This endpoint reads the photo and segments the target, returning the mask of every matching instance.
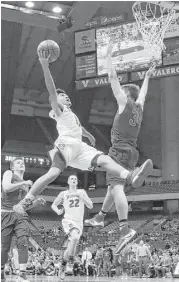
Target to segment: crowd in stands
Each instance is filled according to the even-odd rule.
[[[73,265],[68,264],[65,272],[69,275],[108,276],[118,276],[155,277],[159,278],[164,277],[171,277],[175,267],[179,260],[179,218],[174,218],[173,220],[165,222],[165,224],[160,226],[156,231],[152,231],[147,233],[137,241],[125,248],[119,256],[114,256],[112,251],[116,248],[114,244],[109,247],[109,240],[102,246],[96,244],[96,248],[91,248],[88,243],[88,248],[84,245],[83,250],[76,255]],[[28,273],[32,275],[40,275],[53,276],[58,274],[60,268],[64,249],[57,250],[53,248],[32,250],[32,247],[29,251],[29,259],[27,269]],[[15,274],[16,271],[14,267],[12,254],[10,254],[8,263],[5,269],[6,274]],[[55,235],[50,233],[50,237]]]

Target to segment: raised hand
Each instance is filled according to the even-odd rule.
[[[48,58],[46,55],[46,51],[39,51],[38,53],[40,64],[41,62],[42,68],[45,68],[46,70],[49,66],[49,59],[51,55],[49,53]]]
[[[112,39],[110,39],[108,44],[107,53],[106,52],[107,57],[111,57],[112,56],[113,44],[113,43]]]
[[[156,65],[154,65],[156,64],[152,65],[146,73],[146,77],[150,78],[151,76],[154,72]]]

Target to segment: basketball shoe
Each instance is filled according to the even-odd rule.
[[[58,277],[59,275],[60,280],[62,280],[62,282],[65,278],[65,274],[66,266],[67,262],[66,261],[62,261],[61,268],[60,266]]]
[[[85,222],[86,224],[94,227],[101,226],[99,227],[104,227],[104,216],[99,214],[100,213],[96,214],[93,218],[89,219],[86,219]]]
[[[127,224],[123,226],[120,231],[120,238],[115,250],[114,249],[114,254],[117,255],[123,250],[125,246],[131,242],[135,237],[136,233],[136,231],[132,229],[131,229]]]
[[[147,177],[148,176],[152,173],[153,167],[153,163],[151,159],[147,159],[140,167],[134,169],[133,171],[129,172],[129,173],[126,180],[127,180],[127,182],[132,184],[133,188],[139,188],[144,182]]]

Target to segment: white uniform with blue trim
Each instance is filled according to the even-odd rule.
[[[63,156],[66,162],[66,166],[70,166],[79,169],[84,170],[88,170],[91,166],[91,162],[95,156],[103,153],[97,150],[93,147],[89,145],[82,141],[82,127],[78,118],[71,110],[71,109],[64,105],[64,109],[61,115],[57,117],[54,111],[50,111],[49,116],[55,120],[57,124],[56,125],[57,130],[59,136],[55,142],[55,146],[59,149]]]

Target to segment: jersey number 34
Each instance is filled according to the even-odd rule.
[[[142,120],[142,115],[141,111],[137,109],[134,109],[132,110],[133,118],[129,120],[129,124],[134,127],[135,126],[138,124],[139,126]]]

